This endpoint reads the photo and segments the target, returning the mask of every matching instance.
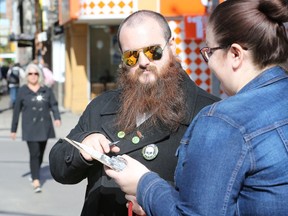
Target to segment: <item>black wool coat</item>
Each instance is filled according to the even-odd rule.
[[[60,114],[58,108],[58,103],[53,93],[52,89],[45,86],[39,88],[38,92],[34,92],[26,86],[28,85],[24,85],[19,89],[14,107],[12,121],[11,132],[16,132],[17,130],[20,114],[22,111],[22,139],[26,141],[46,141],[50,138],[55,138],[55,133],[53,124],[51,116],[51,111],[55,120],[60,120]]]
[[[92,163],[84,160],[81,156],[78,150],[61,138],[51,149],[49,157],[51,173],[55,180],[64,184],[75,184],[87,178],[88,182],[82,216],[98,215],[117,216],[127,215],[126,201],[124,195],[114,181],[107,177],[103,169],[103,165],[96,161]],[[142,127],[145,126],[145,122],[137,128],[142,133],[143,137],[138,144],[133,144],[131,140],[136,134],[136,130],[127,135],[117,144],[121,150],[118,154],[127,154],[141,162],[151,170],[157,172],[160,176],[168,181],[173,182],[174,172],[177,162],[177,158],[175,155],[177,148],[184,133],[195,115],[205,106],[219,100],[218,98],[197,87],[186,73],[182,84],[186,97],[186,101],[189,112],[184,122],[182,122],[177,132],[172,133],[164,127],[151,127],[141,130]],[[113,125],[119,106],[119,102],[120,90],[106,92],[92,100],[80,118],[78,124],[71,131],[67,137],[76,141],[80,142],[87,136],[92,133],[99,132],[103,134],[112,141],[120,140],[117,135],[118,131]],[[146,160],[142,154],[142,149],[149,144],[156,144],[159,150],[157,157],[152,160]]]

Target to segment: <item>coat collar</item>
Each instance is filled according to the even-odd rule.
[[[37,92],[33,92],[28,86],[29,85],[23,85],[23,89],[25,93],[26,94],[33,93],[37,94],[35,93],[42,93],[46,92],[46,88],[42,86],[41,85]]]
[[[250,90],[253,89],[259,88],[270,84],[282,79],[287,79],[288,77],[288,76],[284,69],[279,66],[275,66],[266,70],[261,73],[242,88],[237,94],[245,92]]]
[[[109,122],[105,122],[103,125],[103,129],[112,140],[117,140],[121,141],[117,144],[119,146],[121,151],[120,152],[121,154],[126,153],[140,149],[149,144],[157,143],[165,139],[170,136],[171,133],[167,128],[163,127],[145,127],[145,123],[143,124],[132,132],[128,134],[126,134],[124,138],[119,138],[117,135],[119,132],[116,127],[113,127]],[[143,136],[138,143],[133,143],[132,139],[138,135],[137,132],[138,130]]]

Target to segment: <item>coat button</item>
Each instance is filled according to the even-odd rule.
[[[72,158],[70,156],[66,156],[65,160],[66,162],[70,162],[70,158]]]

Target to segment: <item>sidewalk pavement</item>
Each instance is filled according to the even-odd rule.
[[[0,205],[0,216],[79,216],[83,205],[85,193],[85,189],[87,182],[85,180],[75,185],[63,185],[55,181],[52,177],[50,172],[48,156],[51,148],[59,138],[64,138],[76,124],[80,116],[69,112],[61,112],[62,124],[59,128],[55,127],[56,137],[57,138],[49,140],[46,149],[43,162],[40,173],[40,181],[42,185],[42,193],[37,194],[33,192],[32,186],[28,179],[30,175],[29,162],[29,155],[27,145],[21,138],[21,124],[18,125],[17,137],[15,141],[10,139],[10,130],[12,118],[12,109],[8,109],[9,105],[9,96],[0,95],[0,176],[0,192],[1,196]]]

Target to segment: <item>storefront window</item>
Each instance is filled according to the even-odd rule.
[[[90,70],[91,92],[91,98],[93,98],[105,91],[116,88],[117,70],[119,65],[121,61],[121,54],[118,47],[117,38],[117,32],[118,26],[96,25],[90,27]]]

